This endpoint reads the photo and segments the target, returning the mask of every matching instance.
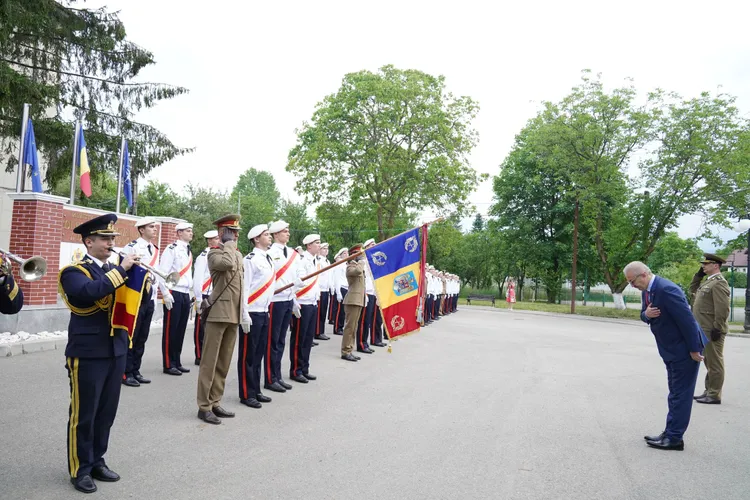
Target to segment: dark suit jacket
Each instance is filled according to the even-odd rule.
[[[7,275],[4,283],[0,287],[0,313],[5,314],[16,314],[22,309],[24,297],[23,292],[15,281],[12,275]]]
[[[81,263],[68,266],[61,271],[59,278],[60,292],[71,311],[71,315],[68,330],[68,340],[65,353],[66,357],[95,358],[106,358],[119,356],[127,354],[129,341],[126,330],[116,328],[112,336],[111,318],[115,289],[125,284],[128,275],[122,267],[116,265],[107,273],[88,257]]]
[[[671,361],[682,360],[690,357],[690,352],[702,352],[708,341],[695,319],[685,296],[681,288],[665,278],[656,276],[650,292],[646,291],[642,292],[642,302],[641,319],[648,324],[655,338],[659,352],[664,361]],[[650,319],[645,316],[645,310],[648,303],[660,309],[661,314],[658,318]]]

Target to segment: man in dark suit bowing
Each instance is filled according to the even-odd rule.
[[[623,272],[630,285],[642,291],[642,304],[641,319],[648,324],[655,338],[659,353],[666,365],[669,391],[668,402],[668,413],[665,430],[659,435],[645,437],[648,446],[659,449],[670,450],[684,450],[683,436],[689,424],[695,387],[700,364],[703,359],[702,352],[708,340],[695,320],[683,291],[676,285],[667,279],[653,275],[649,268],[641,262],[636,261],[627,265]]]

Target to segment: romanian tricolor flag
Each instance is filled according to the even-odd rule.
[[[84,136],[83,126],[81,124],[78,136],[77,152],[76,165],[78,169],[80,177],[80,188],[87,197],[91,196],[90,170],[87,155],[86,143]]]
[[[385,241],[365,251],[381,312],[384,326],[389,339],[419,330],[418,314],[423,268],[423,261],[420,240],[419,227]]]
[[[112,317],[112,328],[126,329],[132,348],[132,338],[141,302],[141,298],[147,281],[148,272],[140,265],[133,265],[127,273],[128,278],[123,286],[116,289],[115,294],[115,299]]]

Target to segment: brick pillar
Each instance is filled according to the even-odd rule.
[[[8,195],[13,201],[13,210],[9,251],[24,259],[34,256],[42,256],[47,262],[47,271],[45,277],[33,282],[24,281],[20,277],[18,264],[13,263],[13,274],[24,294],[24,305],[53,305],[57,303],[57,280],[60,264],[60,243],[63,231],[63,206],[68,202],[67,198],[43,194],[27,193],[9,193]]]

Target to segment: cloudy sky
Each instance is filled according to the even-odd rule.
[[[545,100],[558,100],[580,81],[580,71],[585,68],[602,73],[606,86],[618,86],[629,76],[641,92],[660,87],[692,98],[700,92],[721,90],[737,96],[743,114],[750,114],[750,39],[747,35],[748,8],[744,2],[609,1],[517,2],[463,1],[444,2],[403,0],[370,2],[318,0],[280,2],[163,0],[94,0],[85,4],[119,10],[130,39],[153,52],[157,63],[142,73],[142,80],[177,84],[190,88],[190,93],[141,113],[137,118],[159,127],[178,145],[197,148],[195,152],[156,169],[151,178],[170,183],[178,191],[189,181],[228,190],[249,166],[273,173],[282,194],[296,200],[293,177],[284,170],[289,149],[295,144],[295,129],[311,117],[315,104],[337,90],[344,74],[365,69],[375,71],[386,63],[446,76],[447,88],[457,95],[469,95],[481,105],[475,124],[481,140],[470,158],[475,169],[495,176],[517,133]],[[492,200],[491,181],[485,182],[471,198],[481,213],[486,213]],[[700,217],[684,217],[678,230],[683,237],[696,237]]]

